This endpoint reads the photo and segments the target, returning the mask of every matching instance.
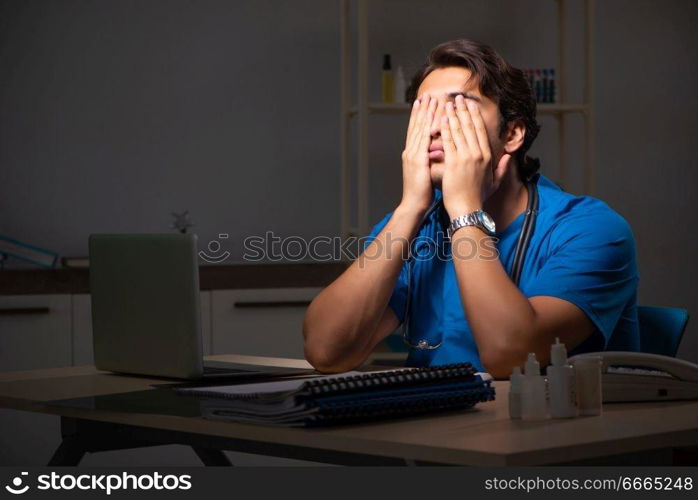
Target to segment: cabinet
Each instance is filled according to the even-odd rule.
[[[201,317],[203,348],[204,355],[229,353],[303,359],[304,355],[302,329],[305,312],[312,299],[321,291],[321,287],[216,290],[201,292]],[[88,293],[68,295],[0,296],[0,371],[26,370],[52,367],[90,365],[94,363],[92,338],[91,297]]]
[[[0,371],[28,370],[64,366],[68,366],[72,364],[71,295],[42,295],[38,296],[0,296]]]
[[[307,304],[322,288],[291,288],[283,289],[201,291],[201,319],[204,354],[231,353],[303,357],[302,322]],[[77,294],[0,296],[0,371],[26,370],[74,365],[89,365],[94,364],[92,342],[91,297],[88,293]],[[0,465],[40,465],[47,462],[60,442],[60,420],[48,415],[0,409],[0,425],[5,431],[0,436]],[[86,456],[85,463],[91,466],[150,465],[197,465],[199,461],[189,448],[178,446],[141,450],[125,450]],[[230,453],[231,460],[237,464],[257,464],[257,457]],[[217,335],[215,339],[212,331],[215,323]]]
[[[94,364],[92,336],[91,298],[89,294],[64,295],[40,295],[4,296],[0,297],[0,371],[10,371]],[[204,355],[212,354],[211,291],[201,291],[202,338]]]
[[[212,350],[214,354],[232,353],[247,355],[300,358],[304,358],[302,330],[303,319],[308,305],[322,288],[285,288],[277,289],[221,290],[212,292]]]
[[[211,299],[212,291],[202,291],[200,294],[200,300],[201,320],[203,352],[204,355],[208,355],[213,354],[212,330]]]
[[[72,313],[73,357],[73,365],[77,366],[94,364],[93,353],[92,332],[91,311],[91,296],[88,294],[77,294],[72,296]]]

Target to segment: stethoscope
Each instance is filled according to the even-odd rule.
[[[539,205],[538,192],[535,182],[525,181],[528,193],[527,209],[516,247],[512,268],[509,274],[514,283],[518,288],[525,257],[535,226]],[[431,344],[425,339],[421,339],[415,344],[410,341],[409,332],[409,323],[410,313],[413,252],[410,251],[407,264],[407,293],[405,311],[402,327],[403,342],[411,348],[422,350],[434,350],[442,346],[443,340],[436,344]],[[443,198],[433,203],[421,220],[420,228],[424,226],[430,216],[443,205]]]

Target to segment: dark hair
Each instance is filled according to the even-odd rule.
[[[540,166],[539,159],[530,158],[526,154],[538,134],[540,127],[536,120],[536,103],[533,92],[522,70],[513,67],[492,48],[479,42],[465,39],[458,39],[437,45],[430,53],[425,64],[413,77],[405,96],[408,103],[412,104],[416,98],[417,91],[423,80],[434,70],[452,66],[467,68],[473,76],[477,76],[480,92],[498,104],[500,115],[499,135],[503,135],[509,122],[516,119],[522,119],[526,129],[523,143],[515,154],[521,179],[526,181],[537,172]]]

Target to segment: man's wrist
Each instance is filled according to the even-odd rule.
[[[420,220],[424,216],[428,209],[428,206],[424,207],[409,203],[402,202],[395,208],[394,214],[410,218],[415,218]]]
[[[474,225],[470,225],[459,228],[451,234],[450,239],[453,245],[456,245],[458,240],[462,238],[471,241],[474,239],[479,240],[483,238],[489,238],[490,236],[485,229],[479,226]]]
[[[479,202],[462,202],[454,205],[450,204],[446,207],[450,220],[475,212],[479,210],[483,210],[483,204]]]
[[[491,216],[481,209],[478,209],[453,218],[450,223],[448,229],[448,234],[449,238],[452,237],[455,232],[464,227],[473,226],[482,229],[484,233],[490,236],[494,235],[496,231],[496,225]]]

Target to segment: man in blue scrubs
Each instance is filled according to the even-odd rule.
[[[375,226],[360,257],[313,301],[306,315],[304,327],[306,359],[322,372],[348,371],[363,362],[377,344],[406,321],[406,343],[410,345],[409,366],[435,365],[467,361],[498,378],[506,378],[515,365],[523,365],[528,353],[534,351],[543,366],[548,362],[550,346],[558,336],[572,353],[603,350],[639,350],[636,298],[638,278],[633,235],[625,220],[604,203],[594,198],[567,194],[538,172],[538,162],[525,155],[539,131],[535,116],[535,100],[522,72],[512,67],[489,47],[469,40],[456,40],[436,46],[408,89],[408,98],[413,103],[402,160],[403,195],[398,207]],[[535,226],[526,251],[518,285],[512,280],[512,267],[529,200],[529,184],[537,191],[539,207]]]

